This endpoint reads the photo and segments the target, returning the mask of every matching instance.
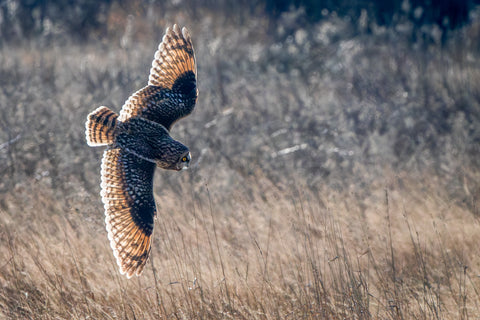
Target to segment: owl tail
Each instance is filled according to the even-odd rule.
[[[86,131],[85,133],[88,146],[99,146],[111,144],[114,142],[115,134],[115,129],[117,125],[117,119],[118,115],[114,112],[105,106],[101,106],[89,114],[87,118],[86,125]]]

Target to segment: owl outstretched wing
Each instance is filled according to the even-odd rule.
[[[121,273],[129,278],[135,274],[140,276],[148,259],[150,253],[156,207],[153,195],[153,180],[155,164],[140,158],[119,148],[110,148],[104,151],[101,168],[101,194],[104,205],[106,228],[112,249]]]
[[[133,117],[140,116],[147,119],[161,124],[169,130],[174,122],[181,118],[186,116],[193,111],[197,98],[196,73],[196,67],[195,56],[190,35],[186,28],[181,29],[175,24],[172,29],[168,28],[155,54],[151,69],[147,86],[134,93],[125,103],[119,115],[119,120],[124,122]]]

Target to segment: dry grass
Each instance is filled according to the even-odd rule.
[[[480,313],[480,226],[478,221],[480,112],[478,28],[475,22],[458,31],[444,48],[433,38],[416,44],[400,31],[379,29],[372,34],[359,32],[356,26],[332,16],[315,25],[303,26],[298,12],[288,13],[274,27],[266,18],[243,16],[224,17],[199,11],[190,27],[197,53],[200,95],[196,112],[173,127],[172,134],[191,148],[195,163],[190,171],[178,173],[158,171],[155,182],[158,211],[152,257],[142,277],[128,280],[119,274],[105,232],[99,191],[100,149],[87,148],[84,138],[84,120],[89,111],[102,103],[118,110],[129,93],[144,85],[154,49],[167,21],[167,13],[155,20],[137,21],[134,29],[110,40],[100,39],[83,45],[55,42],[46,47],[44,38],[21,47],[5,46],[0,49],[0,126],[0,316],[15,319],[194,319],[475,319]],[[110,28],[126,19],[111,9]],[[190,18],[177,12],[168,18],[184,25]]]
[[[474,318],[479,311],[479,288],[478,221],[469,211],[445,201],[444,197],[433,189],[399,177],[393,177],[361,204],[364,210],[359,210],[358,201],[352,195],[340,193],[316,194],[301,186],[291,193],[280,191],[273,185],[268,185],[269,192],[255,194],[252,200],[244,193],[235,194],[235,206],[226,206],[214,196],[221,191],[207,185],[196,192],[188,190],[181,194],[166,194],[160,197],[162,215],[158,218],[152,260],[142,277],[128,280],[119,274],[104,234],[101,209],[96,200],[86,205],[84,199],[72,200],[69,205],[58,205],[55,195],[37,185],[15,189],[15,194],[5,199],[11,205],[1,213],[2,255],[0,304],[2,314],[9,318],[61,319],[80,318],[224,318],[247,319],[299,318],[406,319],[414,318],[441,319]],[[21,194],[27,201],[15,201]],[[210,199],[205,204],[200,198]]]

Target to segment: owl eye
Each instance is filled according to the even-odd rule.
[[[186,162],[187,161],[187,157],[183,157],[181,160],[183,161],[181,162]]]

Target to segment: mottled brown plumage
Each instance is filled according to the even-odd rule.
[[[147,86],[132,94],[126,101],[118,115],[107,107],[99,107],[88,115],[86,125],[86,139],[89,146],[107,146],[103,156],[101,170],[101,195],[105,210],[105,221],[109,240],[121,272],[128,277],[141,274],[150,254],[156,208],[153,193],[153,178],[156,165],[162,169],[179,170],[188,167],[190,156],[188,148],[171,137],[169,131],[175,121],[188,115],[193,111],[197,97],[195,56],[190,36],[185,27],[182,31],[175,24],[172,29],[168,28],[155,54]]]

